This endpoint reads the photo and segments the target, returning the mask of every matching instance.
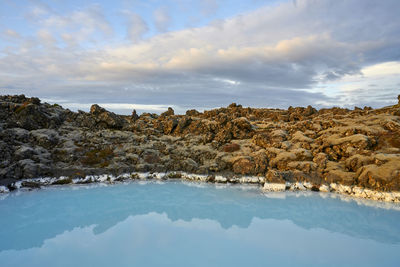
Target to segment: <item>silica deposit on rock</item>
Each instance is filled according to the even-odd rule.
[[[291,108],[287,110],[273,109],[247,108],[235,104],[201,113],[195,110],[188,110],[185,115],[175,115],[172,108],[160,115],[145,113],[138,116],[135,111],[129,116],[117,115],[94,104],[88,113],[82,111],[73,112],[58,105],[43,103],[37,98],[21,96],[0,96],[0,191],[12,190],[21,186],[34,187],[50,184],[61,184],[107,180],[88,177],[115,177],[108,180],[142,178],[138,173],[145,173],[147,179],[155,176],[160,179],[177,178],[225,183],[256,183],[271,191],[296,190],[333,191],[377,200],[400,201],[400,104],[379,109],[359,108],[352,110],[337,108],[316,110],[312,106]],[[56,177],[49,179],[32,179],[40,177]]]

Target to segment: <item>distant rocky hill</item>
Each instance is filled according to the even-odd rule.
[[[400,191],[400,104],[379,109],[359,108],[352,110],[337,108],[317,110],[312,107],[291,107],[287,110],[273,109],[245,108],[234,103],[225,108],[214,109],[201,113],[195,110],[188,110],[185,115],[174,115],[172,108],[160,115],[145,113],[138,116],[135,111],[129,116],[117,115],[93,104],[89,112],[73,112],[55,104],[42,103],[38,98],[26,98],[23,94],[18,96],[0,96],[0,185],[11,186],[15,181],[25,178],[52,176],[82,177],[92,174],[118,174],[128,172],[173,172],[178,176],[180,171],[208,175],[208,181],[214,181],[216,175],[224,175],[228,182],[233,182],[243,176],[258,176],[260,183],[310,182],[315,190],[333,183],[371,189],[379,191]]]

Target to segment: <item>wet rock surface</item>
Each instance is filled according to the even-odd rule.
[[[381,192],[391,192],[400,191],[400,105],[396,105],[379,109],[357,108],[353,110],[338,108],[316,110],[313,106],[290,108],[286,110],[275,109],[245,108],[234,103],[227,107],[201,112],[190,110],[184,115],[176,115],[171,107],[161,115],[146,113],[139,115],[134,110],[131,116],[118,115],[94,104],[88,113],[82,111],[73,112],[58,105],[43,103],[37,98],[20,96],[0,96],[0,186],[11,189],[13,184],[21,179],[41,177],[63,177],[64,182],[93,175],[108,174],[117,176],[123,173],[143,172],[156,173],[185,172],[204,176],[207,182],[241,182],[249,180],[260,184],[271,183],[263,188],[279,191],[293,185],[293,189],[307,189],[316,191],[349,190],[354,194],[367,195],[366,190]],[[332,189],[331,184],[343,186]]]

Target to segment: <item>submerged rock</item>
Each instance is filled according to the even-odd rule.
[[[265,183],[263,187],[264,192],[265,191],[278,192],[285,191],[286,189],[286,184],[276,183]]]

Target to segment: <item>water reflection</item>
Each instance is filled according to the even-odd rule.
[[[25,249],[20,251],[12,250],[0,251],[0,260],[8,266],[145,266],[274,266],[324,266],[328,265],[353,266],[396,266],[397,260],[398,245],[383,245],[373,241],[365,241],[340,234],[335,234],[322,229],[306,230],[287,220],[259,219],[255,217],[247,228],[242,228],[235,226],[225,230],[217,221],[202,219],[193,219],[189,222],[181,220],[173,221],[169,219],[165,213],[161,214],[153,212],[145,215],[131,216],[99,234],[94,233],[94,225],[74,228],[45,241],[41,247]]]
[[[284,199],[276,198],[268,198],[260,194],[258,190],[240,190],[234,186],[221,190],[209,184],[204,188],[186,185],[178,182],[165,184],[151,183],[145,185],[133,184],[104,187],[93,187],[87,190],[81,187],[73,187],[53,188],[10,196],[0,201],[0,251],[9,250],[19,250],[46,246],[46,242],[57,237],[78,232],[82,234],[88,231],[92,234],[91,239],[108,231],[121,223],[131,222],[135,218],[160,216],[172,224],[179,222],[179,225],[189,225],[196,228],[196,222],[201,226],[208,224],[216,225],[226,231],[249,229],[255,221],[273,221],[277,224],[291,224],[303,230],[321,230],[333,233],[339,233],[352,238],[367,239],[386,244],[400,244],[400,211],[390,210],[358,205],[354,202],[344,202],[338,199],[323,198],[316,194],[306,197],[299,197],[288,194]]]

